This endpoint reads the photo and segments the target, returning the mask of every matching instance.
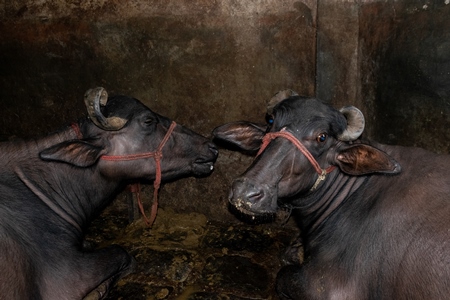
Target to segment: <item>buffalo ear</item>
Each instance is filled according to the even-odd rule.
[[[220,142],[226,142],[224,146],[232,146],[237,147],[241,150],[252,152],[258,151],[262,143],[262,139],[265,133],[266,129],[266,125],[262,125],[250,122],[242,121],[238,121],[236,122],[231,122],[215,128],[212,133],[214,140]]]
[[[96,162],[103,153],[103,148],[99,147],[83,141],[77,140],[75,141],[69,141],[58,144],[50,147],[44,150],[39,153],[40,158],[47,161],[55,161],[67,163],[79,167],[87,167],[91,166],[96,163]]]
[[[336,156],[336,163],[343,172],[352,175],[361,175],[373,173],[378,173],[395,174],[401,172],[401,166],[390,156],[384,152],[372,146],[365,144],[356,144],[352,145],[347,145],[343,148],[339,150]]]

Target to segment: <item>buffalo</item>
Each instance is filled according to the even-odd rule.
[[[128,184],[145,180],[168,181],[187,176],[205,176],[211,173],[218,153],[214,144],[204,137],[154,112],[136,99],[125,96],[108,97],[106,89],[96,88],[86,92],[85,99],[88,115],[48,136],[34,139],[0,142],[0,298],[20,300],[59,299],[102,299],[117,280],[133,270],[136,261],[122,248],[116,245],[94,250],[84,240],[84,234],[89,224]]]
[[[301,231],[301,240],[304,250],[304,261],[284,265],[277,274],[276,289],[280,299],[448,299],[450,295],[450,156],[431,152],[420,148],[385,145],[362,138],[365,122],[362,112],[354,106],[348,106],[338,110],[314,98],[301,96],[287,89],[275,95],[268,104],[267,124],[258,124],[245,121],[233,122],[217,127],[213,132],[215,139],[246,151],[256,153],[256,158],[244,173],[233,181],[229,201],[235,210],[252,218],[273,216],[280,207],[291,208]]]

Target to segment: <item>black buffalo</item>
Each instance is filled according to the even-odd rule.
[[[128,183],[143,180],[155,180],[159,163],[162,180],[172,180],[182,176],[197,175],[201,176],[210,174],[217,155],[216,147],[205,138],[182,126],[176,124],[167,118],[155,113],[134,98],[122,96],[108,97],[105,89],[97,88],[86,92],[85,99],[89,116],[46,137],[25,141],[2,142],[0,146],[0,299],[48,299],[101,299],[116,280],[130,272],[135,264],[134,259],[117,245],[91,251],[84,247],[84,233],[89,223]]]
[[[301,97],[290,91],[282,91],[269,103],[268,124],[263,126],[248,122],[234,122],[216,128],[213,133],[216,139],[227,141],[245,150],[260,152],[247,170],[233,182],[229,200],[236,209],[252,217],[274,213],[279,206],[290,206],[294,211],[300,225],[305,254],[305,263],[285,266],[279,272],[277,278],[277,291],[282,299],[450,299],[450,156],[435,154],[423,149],[384,145],[372,142],[363,142],[359,138],[364,128],[364,118],[361,112],[353,107],[345,107],[339,111],[313,98]]]

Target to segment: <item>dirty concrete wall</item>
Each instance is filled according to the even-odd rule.
[[[276,91],[289,87],[304,95],[314,95],[337,106],[352,104],[361,108],[367,117],[367,135],[383,142],[422,146],[435,151],[449,153],[449,70],[448,1],[412,1],[270,0],[248,1],[244,0],[116,1],[77,1],[0,0],[0,140],[13,135],[26,137],[46,133],[85,114],[81,96],[87,88],[102,85],[112,94],[127,94],[140,99],[154,110],[207,136],[215,126],[226,122],[241,119],[263,122],[265,101]],[[173,207],[180,211],[196,211],[206,213],[211,219],[236,220],[227,210],[226,200],[230,183],[251,162],[251,158],[222,150],[215,171],[210,177],[201,179],[189,178],[164,186],[160,194],[161,204]],[[146,186],[145,191],[150,199],[151,186]]]
[[[83,91],[93,86],[100,85],[115,93],[129,94],[141,99],[153,109],[207,134],[215,125],[244,116],[258,120],[264,111],[264,101],[280,88],[291,87],[311,96],[314,92],[314,4],[291,1],[197,1],[92,1],[75,4],[64,1],[4,1],[1,28],[1,63],[2,67],[1,86],[2,111],[6,118],[2,118],[2,133],[27,133],[44,132],[61,122],[78,115],[81,109],[72,114],[73,109],[80,107]],[[35,113],[37,120],[46,120],[45,125],[27,127],[31,122],[13,122],[28,119]],[[52,118],[38,118],[64,112],[68,114]]]
[[[258,1],[202,0],[153,1],[141,0],[115,1],[52,1],[22,0],[12,1],[0,0],[0,133],[3,139],[13,135],[24,137],[47,133],[85,114],[82,99],[85,90],[95,86],[103,86],[112,94],[126,94],[137,98],[156,111],[207,136],[215,126],[232,120],[243,119],[264,122],[265,103],[275,91],[289,87],[305,95],[314,95],[315,69],[315,0],[289,1],[265,0]],[[213,218],[236,220],[227,210],[226,198],[231,178],[238,175],[251,159],[236,153],[223,151],[212,176],[204,179],[189,178],[164,186],[160,194],[161,206],[170,205],[182,211],[203,211]],[[144,188],[144,195],[151,190],[150,186]]]
[[[424,1],[419,5],[410,5],[405,8],[406,13],[396,19],[397,24],[385,45],[386,49],[381,63],[377,79],[376,100],[376,127],[374,137],[384,143],[423,147],[441,153],[450,153],[450,27],[450,1],[436,1],[428,2]]]
[[[449,153],[450,121],[450,34],[448,29],[450,24],[450,2],[445,0],[439,1],[374,1],[370,0],[354,1],[322,0],[317,3],[317,70],[316,94],[319,98],[339,106],[351,103],[362,109],[366,117],[366,136],[384,143],[423,147],[441,153]]]

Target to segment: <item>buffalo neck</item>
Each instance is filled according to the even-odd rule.
[[[57,162],[48,162],[44,161],[39,158],[39,152],[48,147],[67,140],[76,139],[76,135],[71,128],[66,129],[43,138],[22,142],[21,148],[25,150],[13,156],[15,161],[11,166],[14,173],[28,191],[32,193],[45,205],[69,225],[74,227],[77,232],[82,232],[87,226],[90,220],[111,200],[120,187],[118,182],[109,181],[102,177],[96,169],[96,165],[88,168],[79,168],[65,163]]]
[[[293,203],[293,207],[299,215],[301,219],[302,233],[307,236],[311,236],[321,225],[337,209],[354,193],[361,187],[367,178],[367,176],[350,176],[337,169],[328,175],[325,181],[315,190],[307,194],[308,195],[298,197]]]

